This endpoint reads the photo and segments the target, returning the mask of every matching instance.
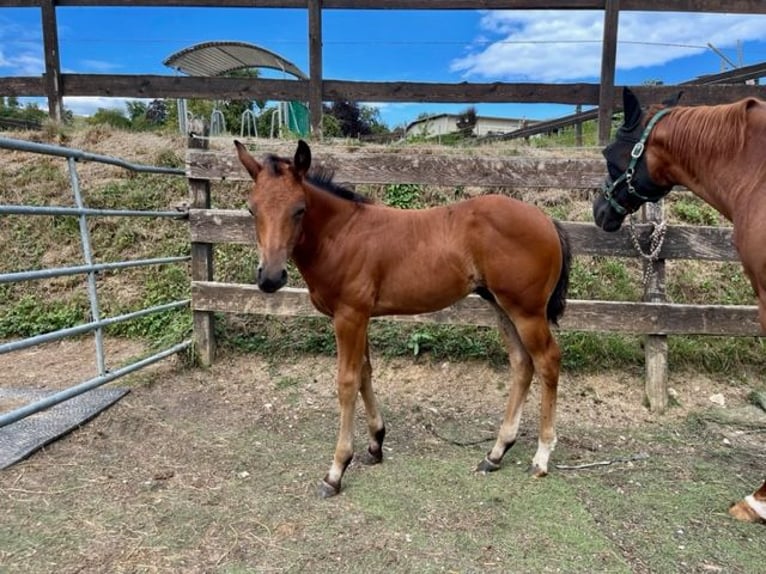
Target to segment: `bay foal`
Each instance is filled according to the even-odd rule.
[[[369,200],[334,183],[330,174],[311,170],[311,152],[307,143],[299,141],[293,159],[268,156],[261,164],[239,142],[235,142],[238,157],[254,181],[246,201],[254,221],[260,260],[257,272],[258,287],[268,294],[286,285],[288,258],[293,260],[306,283],[313,306],[332,319],[337,343],[337,390],[340,407],[340,429],[332,463],[318,490],[324,498],[340,493],[342,477],[353,456],[353,422],[357,395],[361,394],[367,417],[369,445],[361,460],[366,463],[382,462],[385,426],[372,388],[370,354],[367,332],[370,317],[395,314],[416,314],[438,311],[474,292],[487,299],[497,312],[499,327],[510,357],[513,378],[505,413],[495,444],[478,467],[479,472],[495,471],[516,439],[524,401],[535,371],[542,384],[538,446],[530,471],[534,476],[544,476],[556,441],[555,416],[561,353],[548,324],[559,319],[565,307],[570,261],[569,241],[561,228],[536,207],[499,195],[482,196],[450,205],[419,210],[404,210],[373,204]]]

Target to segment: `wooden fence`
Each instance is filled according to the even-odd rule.
[[[279,101],[294,100],[308,102],[313,138],[321,138],[322,102],[337,100],[365,102],[537,103],[551,103],[598,106],[599,142],[608,142],[612,113],[622,97],[614,84],[619,15],[621,11],[656,11],[766,14],[766,3],[758,0],[569,0],[205,0],[0,0],[0,7],[26,7],[40,9],[46,73],[42,76],[0,77],[0,93],[9,96],[47,96],[51,116],[60,121],[63,117],[63,97],[68,96],[86,96],[146,98],[252,99],[256,93],[258,99]],[[336,9],[359,10],[481,10],[498,9],[521,10],[603,10],[604,30],[602,40],[602,65],[599,83],[552,84],[493,82],[489,83],[361,82],[325,78],[323,72],[322,39],[322,13]],[[309,80],[215,77],[186,77],[139,74],[129,75],[62,73],[59,56],[61,51],[56,13],[61,5],[68,8],[101,6],[124,7],[182,7],[249,8],[253,10],[253,20],[257,23],[257,10],[263,8],[306,9],[308,24]],[[690,85],[685,90],[684,103],[689,104],[711,104],[727,102],[746,96],[763,96],[764,88],[752,85]],[[676,86],[637,86],[635,90],[642,102],[659,102],[676,92]],[[151,31],[151,20],[147,20],[147,32]]]
[[[673,259],[692,259],[714,261],[737,261],[730,228],[690,226],[669,226],[655,268],[654,280],[649,283],[644,302],[570,300],[561,324],[562,330],[646,334],[646,387],[652,409],[663,410],[667,404],[667,336],[683,334],[741,336],[760,335],[756,306],[684,305],[664,302],[663,261]],[[187,174],[192,194],[190,220],[193,262],[192,293],[197,350],[202,363],[212,363],[215,351],[213,312],[287,316],[317,316],[304,289],[286,288],[274,294],[264,294],[252,285],[215,282],[213,276],[212,245],[222,243],[255,244],[252,218],[245,210],[210,209],[210,182],[250,180],[233,152],[218,152],[189,148],[187,152]],[[414,183],[447,186],[471,185],[492,188],[556,188],[582,194],[599,188],[604,176],[603,158],[570,159],[548,155],[529,157],[458,156],[447,151],[355,148],[314,145],[314,162],[335,169],[337,181],[352,184]],[[571,238],[574,255],[638,257],[626,228],[616,233],[604,233],[592,223],[563,222]],[[495,325],[494,311],[478,296],[471,296],[447,309],[432,314],[390,317],[391,320],[479,325]],[[646,248],[653,225],[644,224],[637,226],[641,243]],[[294,151],[294,143],[267,150],[288,156]]]

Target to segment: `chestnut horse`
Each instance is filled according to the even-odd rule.
[[[237,156],[254,181],[247,202],[254,221],[260,259],[256,278],[260,290],[271,294],[287,284],[287,259],[292,259],[307,284],[311,302],[322,313],[332,318],[337,346],[337,389],[340,408],[340,428],[332,465],[319,486],[319,496],[328,497],[340,493],[342,477],[353,456],[353,424],[357,394],[361,394],[367,417],[369,444],[360,461],[369,465],[382,462],[385,427],[372,386],[370,355],[367,332],[370,317],[397,314],[417,314],[438,311],[474,292],[487,299],[497,312],[499,326],[510,357],[512,382],[504,418],[494,445],[476,469],[482,473],[497,470],[505,453],[516,440],[523,404],[535,371],[542,383],[539,443],[529,471],[535,476],[544,476],[556,441],[555,415],[561,352],[549,328],[564,312],[570,263],[569,241],[560,226],[532,205],[498,195],[482,196],[451,205],[419,210],[404,210],[374,204],[368,199],[334,183],[329,172],[310,170],[311,148],[300,140],[292,160],[271,155],[261,164],[236,140]]]
[[[677,106],[678,96],[658,107],[653,107],[644,115],[636,96],[626,87],[623,93],[625,119],[613,142],[604,149],[609,174],[601,194],[592,204],[595,223],[606,231],[615,231],[620,228],[626,216],[634,212],[647,201],[656,202],[667,194],[675,184],[685,186],[717,210],[733,223],[734,242],[745,272],[758,298],[759,318],[762,330],[766,332],[766,103],[752,97],[730,104],[711,106]],[[738,519],[766,523],[766,481],[755,493],[731,507],[730,513]]]

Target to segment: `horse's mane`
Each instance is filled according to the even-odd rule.
[[[754,98],[747,98],[734,103],[711,106],[687,106],[674,108],[664,121],[672,121],[671,127],[668,131],[667,147],[672,150],[678,161],[685,165],[707,158],[729,158],[741,152],[746,144],[747,109],[760,102]],[[647,120],[651,118],[662,106],[649,108]]]
[[[317,167],[312,167],[306,177],[311,184],[340,198],[357,203],[364,203],[368,204],[373,203],[372,199],[349,189],[333,181],[334,174],[334,170],[321,166]],[[291,163],[289,159],[280,157],[275,155],[269,155],[266,159],[266,166],[274,175],[282,175],[282,167]]]

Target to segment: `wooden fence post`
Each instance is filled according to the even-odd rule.
[[[645,367],[646,371],[645,392],[651,411],[662,412],[667,408],[668,354],[668,348],[667,335],[650,334],[645,336]],[[644,260],[644,276],[648,278],[644,286],[644,302],[666,302],[665,283],[665,262],[662,258],[654,261]],[[646,203],[643,210],[643,220],[659,225],[662,220],[662,201],[655,203]]]
[[[321,140],[323,136],[322,126],[323,78],[322,55],[322,0],[308,0],[309,28],[309,57],[310,61],[309,82],[309,92],[308,96],[312,139]]]
[[[61,91],[61,77],[58,33],[57,29],[56,8],[54,0],[45,0],[41,3],[43,35],[45,56],[45,70],[44,79],[46,92],[48,100],[49,116],[59,124],[63,121],[64,114],[63,97]]]
[[[193,323],[195,354],[201,366],[210,366],[214,360],[216,345],[214,327],[214,313],[209,311],[194,311],[193,312]],[[207,243],[191,242],[191,277],[193,281],[213,281],[213,244]],[[210,188],[210,180],[189,178],[190,209],[210,209],[211,205]],[[195,138],[192,134],[188,140],[188,147],[198,149],[208,149],[208,129],[206,125],[201,138]]]
[[[610,140],[612,116],[614,108],[614,85],[620,4],[619,0],[606,0],[605,5],[602,56],[599,92],[598,125],[598,142],[600,146],[606,145]]]

